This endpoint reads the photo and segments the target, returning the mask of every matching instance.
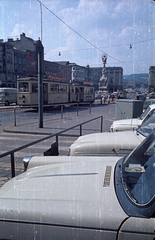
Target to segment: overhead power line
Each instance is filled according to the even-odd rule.
[[[141,43],[150,41],[155,40],[155,38],[151,38],[153,39],[149,39],[136,42],[130,43],[120,44],[116,45],[112,45],[101,47],[98,48],[112,48],[116,47],[129,46],[129,48],[132,48],[132,44],[133,45]],[[95,48],[84,48],[82,49],[77,49],[67,50],[63,50],[60,52],[65,52],[78,51],[82,51],[91,50]]]
[[[37,0],[40,4],[52,14],[58,19],[65,25],[80,37],[92,46],[104,54],[117,61],[122,62],[124,62],[120,60],[116,58],[115,58],[101,50],[100,48],[96,46],[84,37],[71,27],[64,21],[59,17],[52,11],[39,0]]]

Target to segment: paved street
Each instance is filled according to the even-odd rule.
[[[1,143],[0,148],[0,154],[4,154],[3,153],[19,147],[36,140],[57,132],[61,131],[70,127],[94,118],[103,115],[103,131],[108,131],[111,124],[115,117],[115,104],[105,105],[94,105],[90,109],[89,105],[87,106],[80,106],[78,110],[78,117],[77,114],[77,108],[76,106],[68,108],[69,107],[64,108],[63,115],[63,119],[62,117],[61,108],[56,109],[46,110],[44,112],[44,119],[43,128],[39,129],[38,112],[31,109],[27,110],[20,110],[16,111],[16,126],[14,126],[14,115],[12,109],[6,111],[1,109],[0,136]],[[55,137],[34,145],[15,153],[15,171],[16,175],[23,172],[23,165],[22,160],[24,156],[30,156],[39,155],[43,156],[43,153],[48,149],[49,149],[52,143],[55,142]],[[79,127],[71,130],[64,136],[59,136],[59,155],[68,155],[70,145],[76,140],[79,135],[80,131]],[[0,159],[0,187],[7,181],[11,178],[11,172],[10,155]],[[82,130],[82,135],[86,134],[98,132],[100,131],[100,119],[91,122],[83,125]]]

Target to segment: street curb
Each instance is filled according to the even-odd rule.
[[[33,132],[16,130],[3,129],[3,132],[12,133],[24,134],[39,135],[51,135],[55,133],[51,133],[39,132]],[[61,134],[58,136],[72,137],[78,137],[81,135],[71,134]]]

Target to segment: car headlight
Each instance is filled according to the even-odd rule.
[[[110,130],[112,133],[113,131],[113,125],[111,125]]]
[[[26,171],[30,160],[32,157],[33,156],[26,156],[28,157],[24,157],[23,160],[24,167],[24,171]]]

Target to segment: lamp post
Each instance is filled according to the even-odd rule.
[[[44,53],[44,49],[42,44],[40,40],[38,42],[39,46],[38,47],[38,104],[39,120],[39,128],[43,128],[43,63]]]

